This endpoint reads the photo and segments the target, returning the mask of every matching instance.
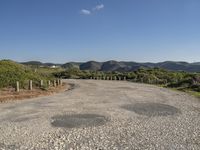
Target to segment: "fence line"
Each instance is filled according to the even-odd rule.
[[[53,80],[53,82],[50,81],[52,80],[48,80],[47,82],[47,86],[50,87],[52,85],[54,87],[56,87],[60,85],[64,85],[62,84],[62,80],[60,79],[56,79],[58,80]],[[31,80],[29,80],[28,84],[28,88],[30,91],[33,90],[33,81]],[[16,81],[15,91],[18,92],[20,92],[20,82],[18,81]],[[44,85],[44,81],[42,80],[40,80],[40,84],[39,86],[41,89]]]
[[[115,77],[109,76],[92,76],[90,77],[89,78],[89,79],[94,80],[113,80],[118,81],[116,80],[120,81],[122,80],[126,81],[128,79],[124,76],[125,77],[117,76],[113,76]]]

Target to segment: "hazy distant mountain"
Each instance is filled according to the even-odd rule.
[[[66,63],[60,66],[63,68],[68,69],[75,68],[79,68],[82,63],[74,62],[70,62]]]
[[[37,67],[41,66],[46,67],[57,66],[61,66],[61,64],[49,63],[43,63],[39,61],[30,61],[26,62],[21,62],[21,64],[33,66],[39,66]]]
[[[21,63],[27,65],[47,66],[57,65],[67,69],[72,68],[79,68],[82,70],[89,70],[98,71],[96,70],[105,71],[134,71],[142,67],[147,68],[152,68],[156,67],[163,68],[168,70],[179,71],[196,72],[200,72],[200,62],[190,63],[184,62],[180,62],[168,61],[157,63],[152,63],[148,62],[146,63],[128,62],[122,61],[118,61],[110,60],[112,61],[102,62],[91,61],[80,63],[82,62],[69,62],[61,65],[61,64],[48,63],[44,63],[37,61],[33,61]]]
[[[108,61],[103,63],[101,69],[103,71],[111,71],[122,70],[120,69],[126,67],[123,63],[115,61],[111,60],[113,61]]]
[[[155,64],[156,66],[157,67],[158,67],[170,70],[177,71],[181,71],[196,72],[200,72],[200,62],[199,64],[197,63],[193,64],[195,63],[180,62],[166,61],[167,62],[163,62]]]
[[[128,62],[123,62],[125,61],[120,62],[112,60],[113,61],[102,62],[88,61],[90,62],[83,63],[80,65],[80,69],[83,70],[93,70],[110,71],[134,71],[142,67],[147,68],[152,68],[157,67],[169,70],[176,71],[181,71],[196,72],[200,72],[200,63],[196,63],[178,62],[168,61],[157,63],[149,63],[151,62],[146,63]]]
[[[193,65],[200,65],[200,62],[196,62],[194,63],[190,63]]]
[[[26,62],[22,62],[21,64],[28,65],[40,66],[44,64],[43,63],[39,61],[30,61]]]
[[[80,65],[80,69],[83,70],[93,70],[94,71],[101,70],[102,66],[102,63],[101,62],[89,61],[90,62],[83,63]]]
[[[164,68],[170,70],[187,70],[188,66],[189,68],[189,63],[185,62],[177,62],[168,61],[164,62],[158,63],[155,65],[158,67]]]

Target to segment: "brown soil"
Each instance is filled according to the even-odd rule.
[[[24,99],[37,97],[42,96],[46,96],[56,93],[62,92],[66,90],[69,90],[70,89],[70,85],[66,84],[61,85],[63,86],[51,87],[47,90],[35,89],[31,90],[21,89],[20,92],[15,92],[14,88],[5,88],[1,90],[0,91],[0,103],[12,100],[22,100]]]

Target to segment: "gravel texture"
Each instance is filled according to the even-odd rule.
[[[169,105],[156,103],[138,103],[134,104],[129,104],[122,107],[123,108],[129,110],[129,111],[133,111],[138,114],[143,115],[150,116],[148,117],[160,116],[175,115],[175,114],[180,113],[179,109],[178,109],[175,107]]]
[[[20,101],[8,102],[0,105],[0,149],[20,149],[24,150],[53,149],[70,150],[74,149],[93,150],[97,149],[106,150],[152,149],[156,149],[160,150],[164,149],[171,150],[177,149],[186,150],[200,150],[200,100],[186,94],[150,85],[132,83],[124,81],[64,80],[74,86],[71,90],[51,96],[36,98]]]
[[[73,114],[71,115],[61,115],[52,117],[52,121],[51,124],[56,127],[61,127],[72,128],[85,127],[94,126],[98,126],[102,125],[107,121],[106,117],[94,114]]]

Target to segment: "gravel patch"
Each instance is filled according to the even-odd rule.
[[[99,114],[72,114],[70,115],[60,115],[52,117],[52,123],[51,121],[52,126],[57,127],[76,128],[81,127],[98,126],[105,124],[108,121],[105,116],[97,115]]]
[[[132,111],[140,115],[144,115],[152,117],[155,116],[163,116],[174,115],[181,112],[180,111],[180,110],[175,107],[169,105],[157,103],[137,103],[135,104],[125,105],[121,107],[130,111]]]

